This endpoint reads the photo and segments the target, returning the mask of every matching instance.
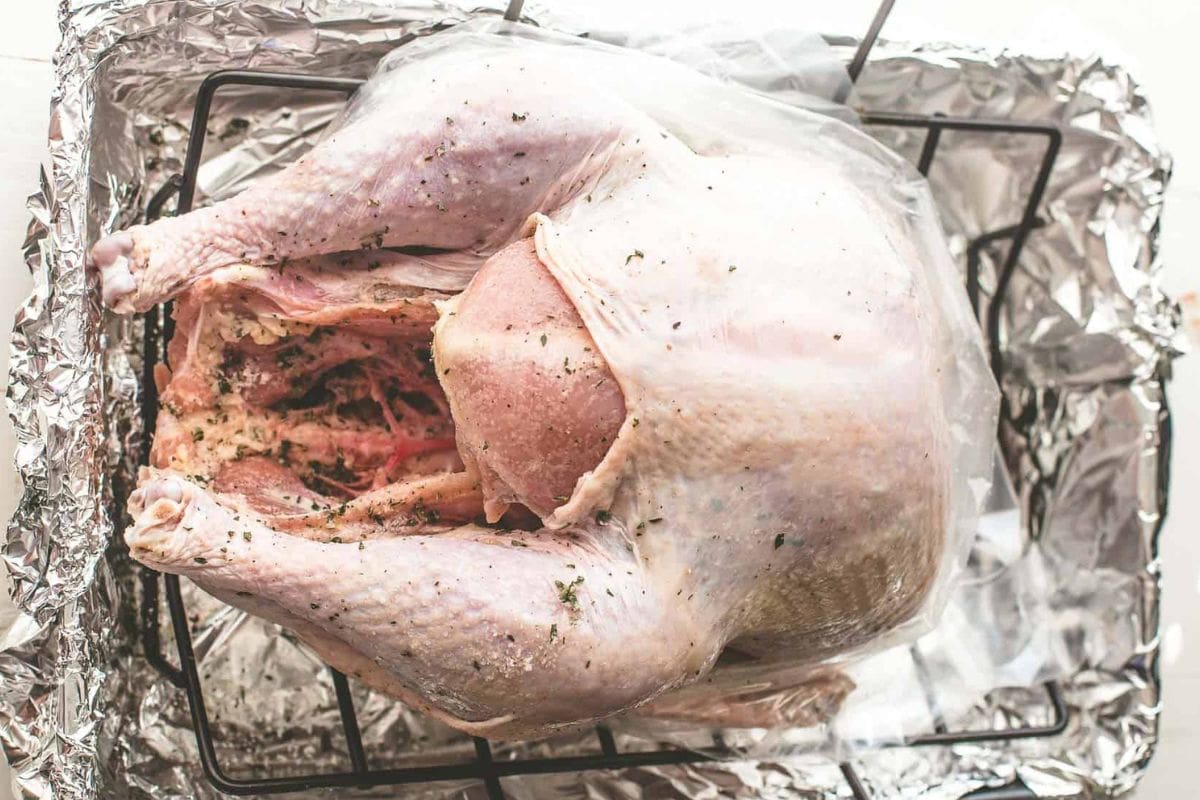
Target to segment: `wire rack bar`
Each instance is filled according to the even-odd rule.
[[[927,177],[940,140],[942,128],[934,126],[930,128],[926,136],[917,164],[917,169],[920,174]]]
[[[866,32],[856,50],[847,68],[852,83],[857,82],[882,29],[894,6],[895,0],[882,0]]]
[[[142,645],[146,658],[157,671],[178,688],[186,688],[186,679],[182,670],[171,664],[165,657],[160,639],[159,616],[159,583],[160,573],[148,568],[141,568],[140,579],[142,592],[140,609],[139,609]]]
[[[1062,132],[1057,124],[992,119],[918,115],[883,112],[868,112],[862,115],[864,125],[888,126],[904,128],[923,128],[929,130],[921,157],[928,171],[942,131],[976,132],[1006,136],[1032,136],[1045,138],[1047,143],[1019,222],[1012,226],[1010,234],[1003,237],[996,235],[992,239],[1009,238],[1012,242],[998,272],[994,294],[986,312],[986,333],[992,370],[999,383],[1004,358],[1000,346],[1000,329],[1001,315],[1009,284],[1029,235],[1040,223],[1037,215],[1062,143]],[[974,284],[968,286],[968,294],[978,303],[978,275],[976,271]]]
[[[978,789],[965,795],[963,800],[1035,800],[1038,796],[1031,790],[1018,778],[1007,784],[999,787]]]
[[[981,234],[971,241],[966,252],[966,282],[968,293],[968,298],[975,316],[979,317],[980,295],[979,273],[981,253],[985,248],[995,242],[1013,238],[1019,226],[1013,225]],[[1046,222],[1039,218],[1034,221],[1034,229],[1042,227]]]
[[[615,744],[615,740],[610,730],[604,726],[597,726],[596,731],[597,737],[601,748],[601,752],[606,756],[615,757],[618,751]]]
[[[349,756],[354,772],[360,775],[366,773],[368,769],[353,699],[346,676],[337,670],[330,667],[330,672],[335,691]]]
[[[475,759],[461,762],[372,770],[363,746],[353,698],[346,676],[331,669],[351,770],[286,777],[233,777],[224,771],[217,756],[178,577],[145,570],[142,574],[141,640],[148,660],[167,679],[186,692],[202,768],[215,789],[233,795],[285,793],[318,788],[358,788],[452,780],[475,779],[482,782],[490,800],[505,800],[502,777],[693,763],[736,755],[723,747],[620,752],[611,731],[602,725],[595,730],[600,753],[565,757],[495,760],[486,739],[474,739]],[[924,174],[932,167],[942,131],[973,131],[1005,135],[1034,135],[1047,137],[1048,144],[1019,223],[978,236],[968,247],[967,293],[979,313],[979,257],[983,248],[1006,239],[1010,242],[986,316],[994,370],[999,370],[999,310],[1028,234],[1042,223],[1036,216],[1062,139],[1054,125],[996,120],[936,117],[875,112],[863,114],[863,124],[927,129],[917,168]],[[221,87],[233,85],[352,93],[362,84],[362,80],[227,69],[207,76],[199,88],[182,174],[169,179],[147,202],[147,220],[160,216],[174,195],[178,214],[191,210],[213,96]],[[936,732],[906,742],[911,746],[941,746],[984,741],[1007,741],[1058,735],[1069,725],[1069,712],[1056,684],[1045,684],[1052,720],[1046,725],[996,730],[946,731],[941,724]],[[164,347],[171,334],[169,306],[144,314],[146,340],[143,373],[143,464],[148,458],[157,409],[153,367],[165,357]],[[852,81],[858,77],[895,0],[883,0],[849,67]],[[180,666],[176,667],[165,658],[159,631],[159,578],[163,585]],[[1026,800],[1034,795],[1020,783],[971,793],[976,800]],[[850,763],[839,765],[855,800],[870,800],[870,794]],[[505,17],[519,19],[522,0],[512,0]]]
[[[524,4],[524,0],[510,0],[503,17],[510,22],[515,22],[520,21],[522,9]]]
[[[994,729],[948,732],[937,732],[909,740],[905,744],[912,746],[954,745],[971,743],[1011,741],[1021,739],[1046,738],[1056,736],[1064,732],[1070,721],[1069,711],[1057,682],[1049,682],[1042,685],[1047,695],[1052,715],[1050,723],[1043,725],[1028,725],[1007,729]]]
[[[871,796],[868,792],[854,768],[848,763],[841,763],[839,768],[855,800],[870,800]]]
[[[350,78],[331,78],[299,74],[285,74],[246,70],[223,70],[212,73],[204,79],[199,89],[192,119],[189,138],[178,195],[177,213],[182,214],[190,211],[194,197],[197,176],[207,132],[206,126],[214,96],[221,87],[235,85],[338,92],[350,95],[358,89],[364,81]]]

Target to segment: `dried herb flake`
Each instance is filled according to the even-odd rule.
[[[578,608],[578,604],[577,587],[584,582],[583,576],[579,576],[569,583],[565,583],[561,581],[554,581],[555,588],[558,592],[560,601],[564,604],[574,608]]]

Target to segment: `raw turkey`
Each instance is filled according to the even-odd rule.
[[[90,252],[111,308],[130,313],[175,297],[176,332],[158,377],[162,402],[151,462],[130,501],[126,540],[136,560],[187,577],[220,599],[290,628],[332,665],[465,731],[489,737],[540,736],[640,706],[672,717],[750,725],[807,722],[828,713],[850,687],[825,665],[908,629],[952,568],[975,502],[966,481],[983,470],[972,441],[990,442],[996,396],[924,188],[901,162],[850,127],[710,80],[665,60],[541,34],[464,31],[417,40],[391,57],[322,142],[292,166],[213,206],[107,236]],[[771,670],[822,686],[800,704],[816,713],[754,713]],[[759,682],[714,710],[700,689],[726,687],[743,672]]]

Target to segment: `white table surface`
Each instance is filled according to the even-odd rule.
[[[1178,295],[1199,288],[1197,222],[1200,211],[1200,92],[1188,54],[1195,51],[1200,30],[1200,5],[1187,0],[1007,0],[1003,3],[949,3],[944,0],[900,0],[885,30],[886,37],[988,44],[1030,44],[1082,52],[1099,51],[1129,66],[1148,92],[1162,138],[1177,160],[1166,206],[1162,247],[1166,285]],[[1164,564],[1163,655],[1164,707],[1159,748],[1147,776],[1136,794],[1139,800],[1189,800],[1200,795],[1200,557],[1200,492],[1195,490],[1200,467],[1200,357],[1179,360],[1169,394],[1176,420],[1171,508],[1162,537],[1161,553]],[[7,109],[0,117],[0,298],[3,336],[6,342],[13,312],[31,284],[19,252],[28,220],[23,202],[36,187],[38,165],[44,158],[52,68],[49,59],[58,37],[53,3],[22,1],[6,5],[0,32],[0,92]],[[823,31],[862,31],[875,5],[874,0],[843,0],[837,3],[785,0],[738,0],[737,12],[746,16],[770,15]],[[715,2],[608,0],[605,12],[628,19],[662,19],[685,10],[693,17],[724,18],[731,5]],[[0,518],[8,519],[20,487],[12,468],[13,436],[5,413],[0,430]],[[0,371],[7,377],[8,349],[0,349]],[[6,778],[0,780],[0,800],[11,797]]]

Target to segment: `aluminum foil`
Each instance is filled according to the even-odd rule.
[[[935,748],[820,748],[831,739],[852,743],[853,727],[773,736],[771,759],[504,779],[508,797],[845,798],[850,791],[834,756],[849,757],[874,798],[952,798],[1018,777],[1042,797],[1112,796],[1132,786],[1154,749],[1159,705],[1157,535],[1166,505],[1169,422],[1163,387],[1182,342],[1178,310],[1156,285],[1155,243],[1169,160],[1159,149],[1144,97],[1124,69],[1099,59],[1031,57],[951,46],[878,44],[852,101],[864,109],[1055,121],[1064,127],[1064,144],[1040,215],[1048,222],[1027,243],[1003,315],[1005,417],[1000,442],[1012,493],[998,492],[972,561],[972,574],[939,627],[914,647],[882,654],[855,676],[865,693],[920,718],[935,706],[959,728],[1046,722],[1048,711],[1037,682],[1061,676],[1072,719],[1066,734],[1048,739]],[[34,218],[24,252],[36,287],[15,321],[9,397],[25,494],[9,529],[4,558],[21,614],[0,640],[0,733],[19,797],[216,797],[200,770],[185,697],[146,662],[138,638],[138,582],[117,535],[140,446],[140,322],[102,316],[82,255],[98,233],[139,219],[151,195],[180,167],[199,78],[216,69],[240,67],[362,77],[407,35],[469,15],[451,4],[372,0],[159,0],[64,0],[51,124],[50,169],[29,204]],[[346,769],[334,692],[325,667],[287,635],[184,587],[220,762],[232,774],[279,775]],[[309,147],[343,102],[326,94],[239,90],[219,94],[211,118],[197,201],[226,197]],[[972,236],[1015,223],[1044,144],[1030,138],[945,134],[930,177],[958,255]],[[470,756],[469,740],[388,700],[354,689],[373,768]],[[802,69],[725,35],[722,76],[787,99],[817,89],[794,79]],[[663,40],[637,31],[590,31],[585,17],[568,20],[534,5],[526,13],[540,23],[663,52]],[[577,738],[532,744],[497,743],[496,758],[596,751],[593,743]],[[446,783],[374,789],[378,797],[484,796],[478,785]],[[879,138],[913,157],[921,145],[916,134],[880,128]],[[776,31],[755,38],[777,55],[802,37]],[[1004,246],[984,252],[983,287],[988,295]],[[973,636],[987,663],[962,662],[960,638]],[[631,725],[620,744],[648,747]],[[848,60],[852,40],[834,50]]]

